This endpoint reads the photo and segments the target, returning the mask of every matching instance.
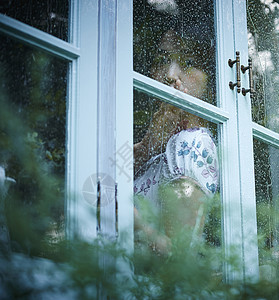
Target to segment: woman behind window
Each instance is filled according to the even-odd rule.
[[[205,202],[214,196],[218,186],[218,163],[217,150],[210,131],[208,121],[169,104],[161,103],[158,110],[154,115],[147,131],[141,141],[134,145],[134,156],[135,160],[134,167],[135,173],[134,192],[136,196],[143,196],[149,201],[156,213],[161,219],[162,227],[159,231],[142,220],[139,207],[135,206],[135,229],[143,231],[154,249],[159,252],[167,252],[170,247],[170,239],[182,231],[190,229],[192,233],[192,240],[196,239],[202,232],[205,215],[204,210]],[[194,43],[186,44],[175,32],[170,30],[163,35],[159,48],[159,53],[154,62],[151,72],[153,78],[178,90],[201,99],[205,97],[208,87],[208,76],[202,67]]]

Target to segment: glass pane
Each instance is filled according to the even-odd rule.
[[[27,24],[39,29],[66,41],[68,40],[68,32],[69,4],[69,0],[43,0],[45,1],[35,0],[37,1],[31,0],[20,1],[12,0],[1,0],[0,5],[0,13],[16,19]]]
[[[276,268],[278,262],[279,240],[279,204],[278,200],[279,194],[279,149],[276,148],[254,139],[254,150],[255,172],[256,201],[257,203],[257,224],[259,248],[260,271],[261,271],[260,275],[265,279],[272,279],[276,278]]]
[[[248,0],[247,3],[248,40],[249,50],[249,56],[252,60],[253,72],[253,77],[255,92],[252,99],[252,113],[253,121],[279,133],[279,103],[278,99],[279,87],[279,78],[278,74],[279,68],[279,45],[278,41],[279,35],[279,4],[273,1]]]
[[[30,48],[7,37],[0,35],[1,52],[0,57],[0,103],[1,107],[0,114],[0,166],[5,169],[6,176],[12,179],[6,182],[11,184],[6,196],[6,212],[9,231],[13,250],[27,252],[31,254],[43,256],[50,255],[51,248],[64,234],[64,202],[66,117],[66,102],[68,62],[57,58],[35,49]]]
[[[165,103],[154,97],[149,96],[142,92],[134,90],[134,162],[135,226],[135,248],[141,250],[145,249],[145,259],[150,252],[157,257],[166,257],[181,247],[184,247],[182,253],[188,253],[191,248],[196,252],[202,253],[206,247],[212,247],[220,249],[221,239],[220,198],[218,194],[219,186],[219,167],[217,150],[218,140],[218,126],[201,118],[191,114],[170,104]],[[221,265],[215,264],[216,270]],[[143,264],[143,268],[149,266]],[[205,256],[209,255],[209,251]]]
[[[170,0],[166,1],[140,0],[134,0],[134,70],[142,74],[178,89],[212,104],[216,105],[216,95],[215,91],[216,87],[215,31],[214,26],[214,1],[203,0],[187,2],[187,1]]]

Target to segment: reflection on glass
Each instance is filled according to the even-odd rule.
[[[248,0],[247,3],[248,40],[249,52],[249,56],[252,60],[253,66],[253,76],[255,92],[252,101],[252,113],[253,121],[270,129],[279,132],[279,97],[279,78],[278,74],[279,58],[279,45],[278,41],[279,35],[279,4],[275,1]]]
[[[134,0],[134,70],[168,85],[176,86],[179,90],[208,102],[212,104],[216,105],[215,80],[215,67],[216,66],[215,55],[214,7],[213,1],[192,1],[190,4],[186,1],[173,0],[169,1]],[[196,90],[201,84],[205,89]],[[160,76],[157,75],[160,70]]]
[[[29,25],[62,39],[66,41],[68,40],[68,30],[69,0],[46,0],[42,1],[38,0],[27,0],[22,1],[10,0],[1,0],[0,5],[0,13],[16,19]]]
[[[278,200],[279,194],[279,150],[276,148],[254,139],[254,152],[255,174],[256,199],[257,207],[257,224],[259,247],[259,253],[260,267],[261,275],[268,280],[271,276],[276,276],[274,267],[277,265],[273,262],[278,262],[279,252],[279,213],[279,204]]]
[[[135,176],[134,183],[135,205],[135,234],[136,248],[149,250],[156,256],[167,257],[173,249],[183,245],[183,251],[203,245],[210,245],[219,246],[221,241],[220,232],[220,201],[217,195],[219,184],[219,167],[217,151],[217,125],[209,122],[174,106],[163,102],[156,98],[147,95],[142,92],[134,90],[134,170]],[[177,245],[178,240],[183,243]]]
[[[13,178],[16,182],[10,188],[7,194],[6,209],[9,230],[14,250],[27,251],[32,254],[43,255],[47,252],[47,240],[53,242],[63,236],[64,210],[65,153],[65,142],[67,73],[68,63],[45,53],[25,46],[6,37],[0,36],[1,51],[0,56],[0,76],[1,80],[0,91],[1,106],[0,117],[0,165],[5,168],[6,176]],[[40,247],[44,241],[44,250]]]

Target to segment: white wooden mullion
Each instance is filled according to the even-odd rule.
[[[277,133],[267,128],[256,123],[252,123],[253,136],[258,139],[272,146],[279,148],[279,133]]]
[[[77,98],[79,89],[77,76],[79,73],[79,60],[75,60],[69,65],[68,80],[67,119],[67,123],[66,158],[66,191],[65,208],[66,224],[65,228],[66,232],[66,237],[69,239],[73,239],[77,230],[78,226],[77,213],[77,198],[76,191],[78,186],[77,183],[78,173],[77,175],[76,161],[78,156],[77,149],[77,144],[78,122],[77,113],[78,109],[77,104]]]
[[[236,108],[236,92],[229,89],[229,81],[235,82],[235,67],[231,69],[228,65],[228,59],[234,59],[235,55],[233,32],[232,0],[223,1],[217,0],[215,9],[216,11],[216,25],[217,47],[217,88],[218,102],[222,108],[229,112],[229,120],[223,124],[220,129],[220,149],[221,155],[220,176],[222,205],[223,229],[223,244],[226,260],[227,262],[234,255],[238,255],[238,269],[234,269],[229,263],[224,263],[225,281],[230,282],[243,279],[242,264],[243,260],[242,241],[242,228],[241,215],[239,166],[238,157],[239,159],[238,146]]]
[[[28,45],[34,46],[44,50],[57,56],[69,60],[77,59],[80,55],[80,49],[71,44],[42,31],[9,17],[2,14],[0,14],[0,33],[10,36]]]
[[[97,157],[97,171],[100,177],[107,176],[113,181],[109,184],[101,181],[101,230],[102,234],[113,238],[115,237],[115,208],[114,193],[110,194],[105,194],[102,190],[107,189],[114,191],[116,178],[116,166],[117,162],[115,157],[116,149],[116,135],[115,131],[116,117],[116,35],[117,13],[117,0],[99,0],[99,31],[98,54],[98,108],[98,137],[97,144],[98,148]]]
[[[251,104],[250,95],[248,94],[244,97],[240,92],[237,96],[238,135],[238,139],[240,170],[240,187],[241,195],[243,247],[244,271],[245,280],[257,280],[259,275],[258,258],[257,231],[256,210],[255,190],[254,171],[253,142],[253,138],[251,108]],[[233,0],[234,8],[235,45],[235,49],[240,52],[240,63],[246,66],[248,62],[247,22],[246,17],[246,0]],[[243,75],[241,72],[241,88],[247,88],[249,84],[248,71]]]
[[[133,223],[134,219],[133,190],[133,15],[132,11],[133,7],[132,1],[128,0],[121,1],[118,1],[117,16],[117,50],[116,55],[117,60],[116,77],[116,151],[125,145],[131,148],[131,157],[130,163],[125,170],[125,173],[121,173],[120,169],[116,167],[116,180],[118,184],[118,218],[119,238],[120,244],[131,252],[133,248],[133,236],[134,228]]]
[[[142,75],[134,71],[134,88],[146,93],[152,96],[157,97],[167,102],[182,108],[187,109],[191,113],[198,115],[213,122],[218,123],[223,123],[229,119],[229,113],[219,108],[205,102],[190,95],[184,93],[166,85],[159,82],[155,80]]]
[[[69,25],[68,38],[68,42],[74,46],[78,48],[80,45],[80,36],[79,32],[80,28],[80,17],[81,19],[80,12],[80,0],[71,0],[70,3],[70,10],[69,12],[70,16],[68,24]]]
[[[66,147],[66,176],[65,211],[65,224],[66,222],[65,230],[67,239],[73,239],[78,231],[77,206],[77,202],[78,200],[76,191],[78,190],[78,186],[77,182],[78,178],[78,169],[76,164],[78,157],[77,147],[78,129],[78,108],[79,82],[80,69],[79,66],[79,58],[73,60],[69,63],[67,88],[68,92],[67,97],[67,122],[66,126],[67,130]],[[78,41],[80,37],[79,31],[80,29],[79,25],[80,13],[80,0],[70,0],[69,25],[69,39],[74,45],[78,45]]]
[[[80,25],[73,39],[81,44],[80,56],[73,65],[72,75],[74,84],[76,84],[75,94],[70,104],[72,106],[70,116],[72,121],[68,127],[71,135],[70,144],[69,164],[72,164],[70,170],[75,173],[69,174],[70,195],[68,209],[68,216],[70,220],[68,223],[68,231],[71,237],[73,231],[82,239],[91,243],[96,237],[96,212],[97,190],[96,173],[97,175],[97,163],[96,159],[97,155],[97,82],[98,76],[97,72],[98,58],[97,52],[98,30],[98,1],[93,1],[89,3],[80,0],[78,6],[80,14],[78,18]],[[92,191],[92,202],[88,201],[83,192]],[[90,178],[92,178],[92,185],[88,187],[83,184]],[[96,196],[94,199],[94,191]]]

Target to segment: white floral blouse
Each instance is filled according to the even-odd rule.
[[[169,140],[166,147],[166,151],[150,159],[144,167],[146,171],[139,177],[135,179],[134,186],[134,194],[144,196],[154,201],[158,196],[158,188],[160,184],[166,184],[181,177],[189,177],[193,179],[200,188],[204,191],[207,196],[212,197],[218,189],[219,175],[219,168],[217,151],[216,146],[212,138],[211,133],[207,128],[192,128],[190,129],[184,130],[172,136]]]

